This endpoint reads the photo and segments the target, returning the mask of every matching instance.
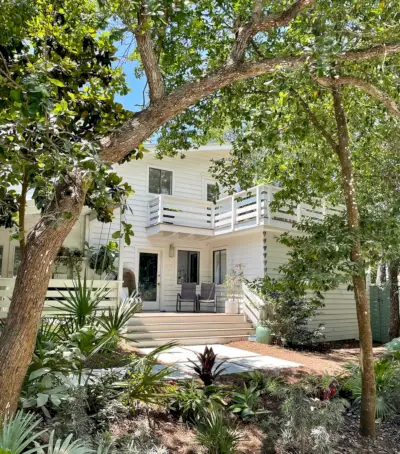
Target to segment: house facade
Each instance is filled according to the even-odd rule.
[[[177,295],[183,282],[197,283],[199,291],[201,283],[216,283],[217,312],[224,313],[226,292],[223,282],[228,271],[240,264],[246,278],[251,279],[268,275],[278,277],[278,266],[287,260],[285,247],[277,242],[276,237],[284,231],[293,230],[293,222],[308,217],[319,219],[331,210],[323,206],[316,208],[303,204],[299,205],[296,213],[292,214],[283,209],[278,212],[272,212],[269,206],[275,194],[279,189],[269,185],[260,185],[245,191],[239,191],[231,196],[223,194],[215,201],[215,182],[209,171],[211,161],[229,155],[230,146],[210,145],[186,152],[186,157],[156,159],[153,147],[147,147],[150,151],[140,160],[122,164],[115,169],[120,176],[131,185],[135,192],[128,200],[129,209],[123,214],[117,213],[113,224],[100,224],[90,212],[84,212],[65,242],[66,246],[82,247],[85,241],[95,248],[110,241],[113,233],[119,230],[122,219],[132,224],[135,234],[130,245],[121,245],[117,282],[122,286],[122,270],[130,270],[135,277],[136,285],[142,296],[144,312],[166,314],[175,312]],[[326,339],[331,340],[358,338],[357,324],[353,294],[342,288],[325,294],[325,308],[311,323],[316,326],[324,322]],[[3,246],[2,277],[12,278],[17,268],[18,251],[17,244],[9,241],[9,233],[4,230],[0,235]],[[189,312],[193,310],[193,306],[186,304],[181,309]],[[204,312],[214,309],[203,307]],[[32,224],[36,216],[32,213]]]

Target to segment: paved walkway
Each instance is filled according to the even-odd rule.
[[[297,363],[269,356],[264,356],[257,353],[239,349],[220,344],[207,345],[213,348],[213,352],[217,354],[217,359],[216,363],[219,364],[222,360],[226,360],[224,367],[225,369],[222,374],[231,374],[257,370],[276,370],[301,367],[303,365]],[[198,361],[196,354],[204,351],[206,345],[199,345],[195,346],[184,346],[174,347],[156,356],[160,363],[157,368],[173,367],[174,371],[169,378],[181,379],[190,378],[194,375],[191,364],[188,360]],[[151,353],[155,348],[143,348],[139,351],[144,354]]]

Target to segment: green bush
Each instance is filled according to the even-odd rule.
[[[243,389],[234,393],[232,399],[230,410],[234,413],[238,415],[241,419],[246,420],[258,415],[267,413],[267,411],[259,409],[259,406],[261,391],[258,389],[256,384],[253,384],[248,387],[245,383]]]
[[[308,346],[324,339],[322,324],[316,329],[312,331],[306,328],[309,322],[318,312],[323,306],[323,297],[318,293],[311,297],[306,294],[304,289],[293,287],[293,283],[284,279],[280,280],[276,280],[267,276],[262,279],[257,279],[249,283],[249,287],[262,298],[264,304],[262,308],[263,314],[263,319],[262,323],[269,328],[276,337],[279,342],[285,341],[294,346]]]
[[[214,409],[206,414],[204,418],[196,425],[196,440],[208,454],[233,454],[237,452],[236,448],[240,439],[239,433],[235,427],[233,427],[227,415],[223,411]]]
[[[148,355],[141,357],[134,355],[132,357],[127,376],[123,381],[114,384],[115,388],[123,389],[122,401],[133,410],[139,401],[147,403],[157,403],[168,398],[166,393],[167,385],[164,379],[173,371],[168,367],[156,369],[157,361],[157,356],[164,351],[176,346],[176,343],[172,342],[155,349]]]
[[[194,380],[189,382],[185,382],[177,387],[170,398],[168,404],[168,408],[172,415],[178,418],[181,417],[183,422],[188,424],[193,425],[200,421],[204,417],[206,412],[217,406],[225,406],[226,402],[221,394],[220,388],[214,385],[202,387]]]
[[[386,358],[375,362],[374,366],[377,398],[376,399],[376,419],[386,419],[400,411],[400,398],[398,392],[400,385],[400,366],[398,362]],[[345,382],[344,388],[351,391],[352,395],[355,398],[354,405],[360,405],[362,397],[362,385],[361,370],[360,366],[347,366],[347,369],[350,374],[349,378]]]
[[[287,397],[281,407],[282,414],[283,418],[281,423],[284,428],[281,432],[277,445],[278,452],[287,451],[303,454],[314,453],[323,454],[331,452],[331,434],[338,431],[343,420],[343,413],[348,403],[342,399],[338,398],[323,400],[309,397],[299,386],[293,386],[288,390]]]

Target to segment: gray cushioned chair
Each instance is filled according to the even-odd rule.
[[[217,299],[215,293],[215,284],[213,283],[202,283],[201,286],[201,290],[199,295],[197,295],[197,311],[200,312],[201,304],[213,304],[214,306],[214,312],[217,312]]]
[[[177,293],[176,309],[177,313],[181,311],[181,303],[184,302],[189,302],[193,303],[193,312],[196,312],[196,283],[183,283],[181,289],[181,293]]]

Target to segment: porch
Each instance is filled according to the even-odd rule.
[[[272,185],[262,184],[249,189],[218,200],[214,203],[200,200],[195,200],[162,194],[151,199],[148,203],[148,209],[147,236],[160,238],[177,236],[181,238],[193,237],[198,240],[205,240],[213,236],[221,235],[262,226],[278,229],[290,230],[296,228],[296,224],[305,219],[320,220],[328,214],[334,214],[340,212],[342,208],[328,207],[323,203],[313,206],[301,202],[296,208],[284,207],[274,212],[270,207],[280,189]]]

